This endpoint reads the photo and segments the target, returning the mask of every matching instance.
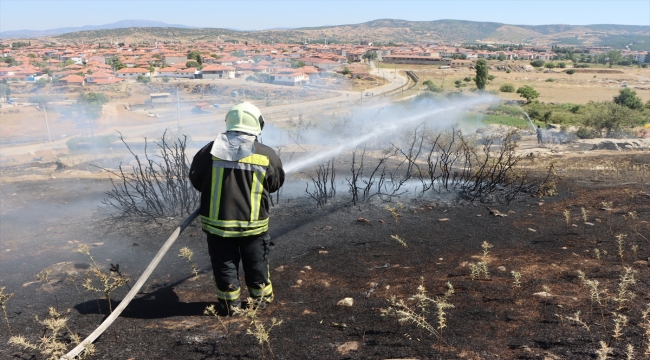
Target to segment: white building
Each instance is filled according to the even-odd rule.
[[[141,68],[124,68],[122,69],[117,71],[116,73],[116,77],[119,78],[136,78],[139,76],[144,76],[149,78],[150,74],[149,70]]]
[[[271,75],[271,79],[273,84],[294,86],[300,84],[306,80],[305,75],[300,72],[291,73],[275,74]]]

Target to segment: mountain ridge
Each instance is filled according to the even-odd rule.
[[[344,43],[357,43],[362,40],[384,43],[446,42],[455,44],[485,42],[581,45],[607,45],[607,40],[615,37],[616,44],[622,44],[627,41],[632,44],[641,43],[640,48],[650,48],[650,26],[606,24],[584,25],[553,24],[541,25],[515,25],[502,23],[447,19],[428,21],[412,21],[397,19],[376,19],[365,23],[295,28],[277,28],[261,30],[241,30],[218,28],[176,27],[166,23],[164,27],[124,27],[109,29],[76,31],[49,37],[62,42],[74,42],[78,41],[93,42],[104,41],[109,38],[116,38],[129,43],[160,41],[201,41],[232,40],[271,43],[287,42],[292,43],[300,43],[309,38],[313,42]]]

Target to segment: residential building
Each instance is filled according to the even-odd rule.
[[[149,70],[141,68],[124,68],[116,72],[116,76],[119,78],[136,78],[139,76],[144,76],[149,78],[150,74]]]

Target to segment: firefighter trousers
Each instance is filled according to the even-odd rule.
[[[217,290],[217,296],[220,302],[239,302],[241,290],[239,280],[239,265],[241,260],[243,266],[245,282],[251,298],[256,299],[262,298],[268,302],[272,301],[273,293],[270,279],[269,262],[268,258],[271,244],[271,239],[268,233],[253,236],[226,238],[208,233],[207,238],[208,248]]]

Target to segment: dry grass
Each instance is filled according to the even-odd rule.
[[[489,71],[490,75],[494,75],[495,79],[487,84],[486,90],[498,90],[504,83],[513,84],[516,88],[526,85],[534,87],[540,94],[539,102],[552,102],[584,104],[590,101],[611,101],[621,88],[621,83],[627,83],[632,89],[636,86],[644,88],[650,88],[650,69],[621,69],[623,74],[595,74],[587,74],[577,73],[571,76],[555,68],[553,73],[536,72],[521,72]],[[437,66],[417,65],[397,65],[397,69],[413,70],[420,78],[420,84],[426,80],[432,80],[437,86],[444,86],[445,91],[457,91],[454,85],[454,81],[475,75],[475,71],[467,68],[437,70]],[[500,93],[499,98],[510,100],[522,100],[517,93]],[[637,89],[637,94],[644,102],[650,100],[650,91]],[[509,64],[526,65],[528,61],[517,61]],[[393,69],[395,65],[383,64],[386,69]],[[550,78],[554,79],[553,83],[545,81]],[[465,89],[466,90],[474,86],[470,83]],[[424,89],[424,86],[418,86],[418,91]],[[498,63],[489,61],[489,65]]]

